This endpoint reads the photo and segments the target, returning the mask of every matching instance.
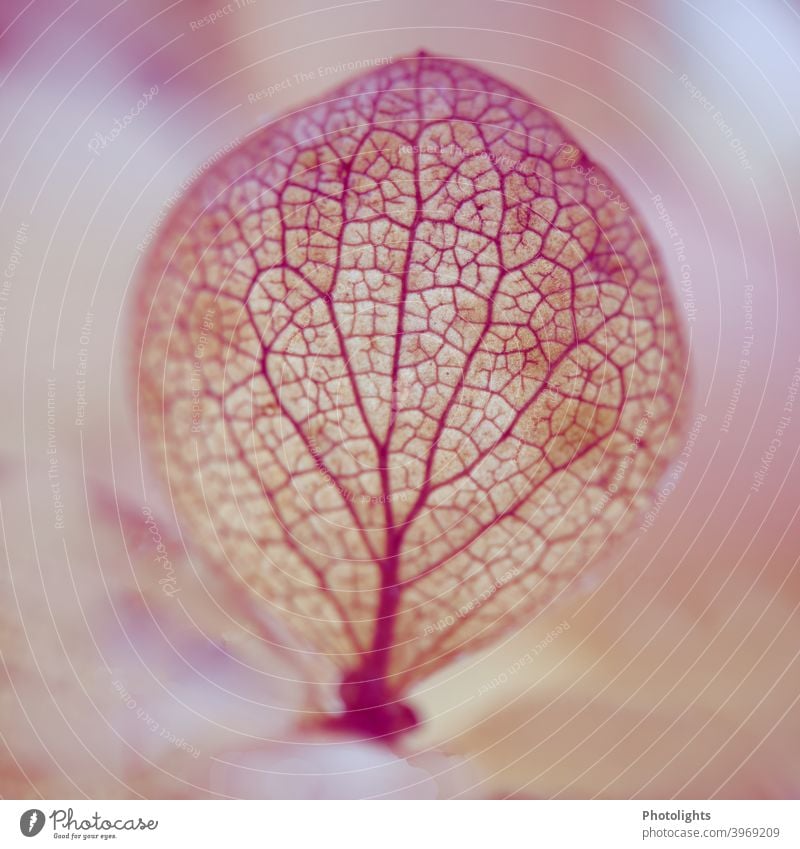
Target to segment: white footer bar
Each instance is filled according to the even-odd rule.
[[[474,849],[532,849],[556,847],[612,847],[618,849],[637,846],[688,847],[800,847],[800,802],[792,801],[402,801],[79,801],[0,801],[0,847],[77,844],[154,847],[220,846],[226,849],[241,847],[323,847],[327,849],[424,849],[442,846]]]

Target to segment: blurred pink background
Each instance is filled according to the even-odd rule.
[[[389,796],[727,798],[800,796],[800,574],[797,567],[800,496],[800,308],[797,188],[800,183],[800,13],[788,2],[515,2],[265,2],[119,2],[36,2],[0,7],[0,262],[0,356],[3,366],[0,454],[0,660],[0,796],[9,797]],[[481,657],[466,658],[412,695],[427,723],[392,751],[367,741],[333,739],[302,731],[303,710],[328,699],[324,671],[313,677],[268,647],[273,624],[211,580],[198,551],[186,551],[152,477],[141,465],[127,361],[128,306],[143,242],[163,203],[208,155],[272,117],[346,80],[348,62],[399,56],[420,49],[477,63],[551,110],[627,191],[659,244],[686,322],[692,353],[692,400],[685,460],[674,489],[654,503],[654,515],[577,599],[540,617]],[[168,555],[169,571],[155,559],[159,541]],[[159,540],[142,516],[150,505]]]

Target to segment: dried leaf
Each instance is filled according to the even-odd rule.
[[[460,653],[476,650],[527,620],[580,577],[600,552],[630,528],[645,497],[667,467],[687,356],[654,248],[623,196],[544,110],[502,82],[466,64],[420,54],[364,74],[326,97],[265,127],[204,173],[179,201],[154,243],[139,294],[139,387],[145,434],[164,470],[175,505],[190,536],[255,591],[305,639],[341,668],[345,704],[376,729],[414,721],[379,707]]]

